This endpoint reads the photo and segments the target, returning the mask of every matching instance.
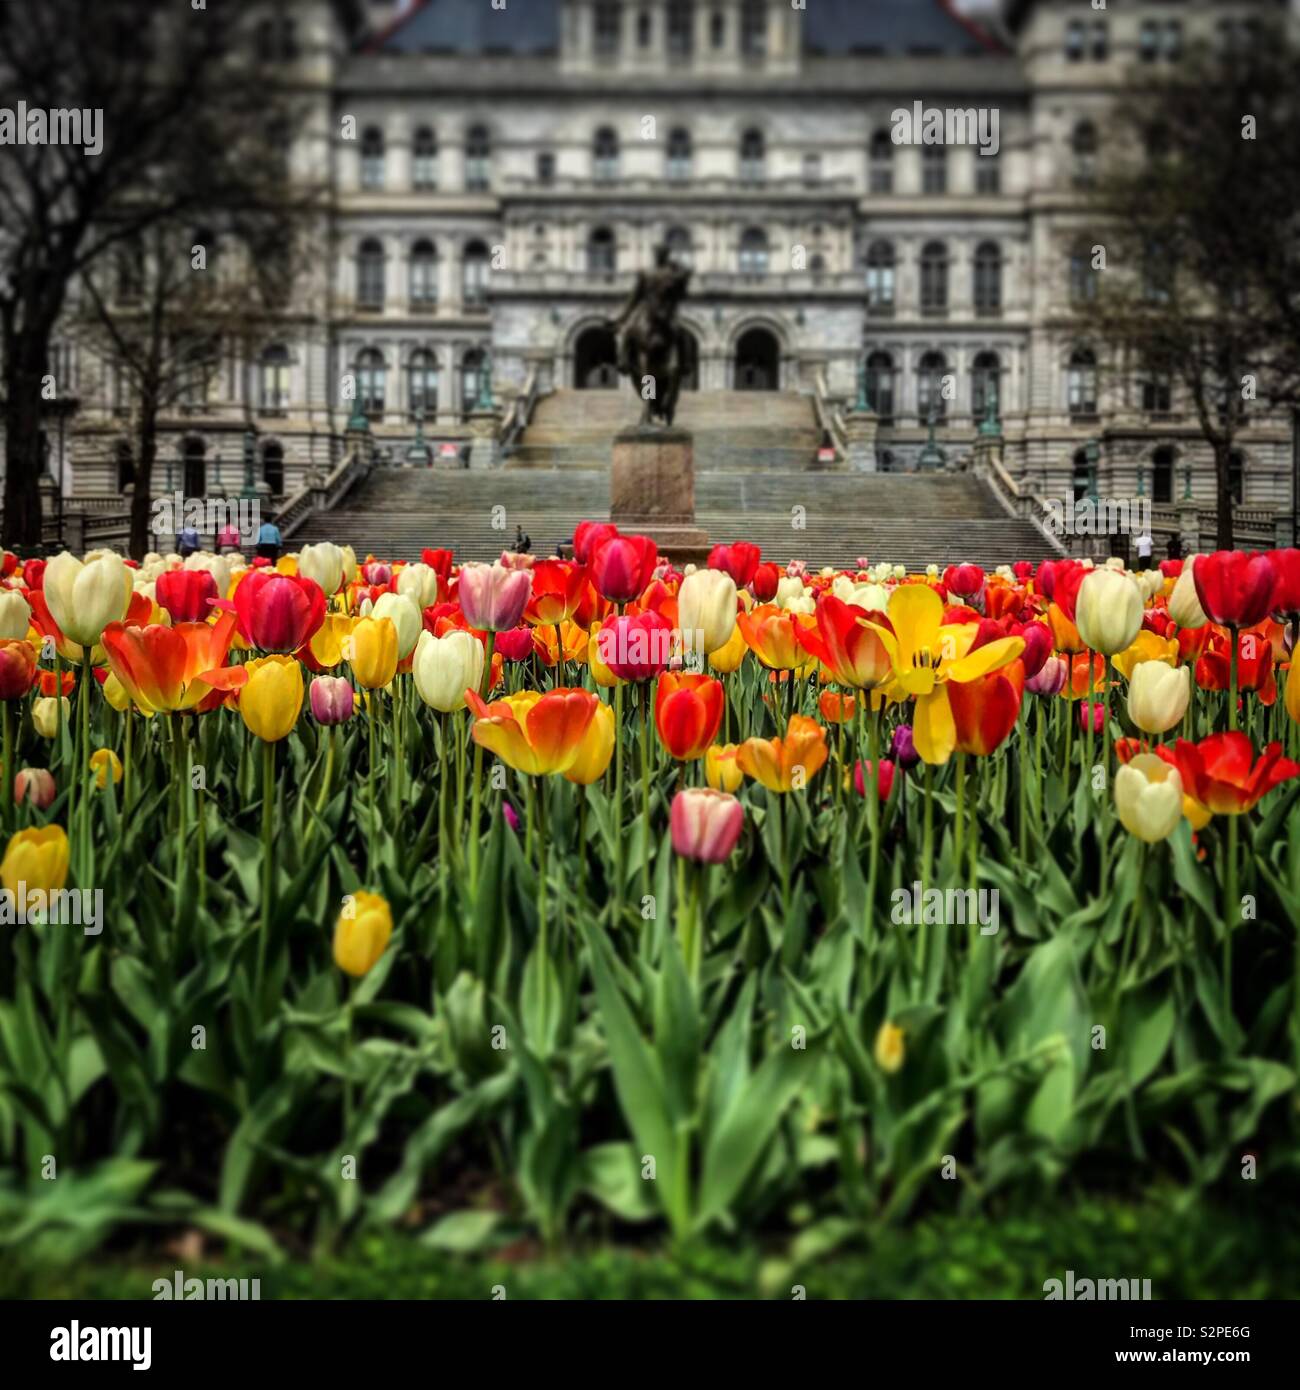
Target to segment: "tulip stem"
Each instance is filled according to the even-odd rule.
[[[615,776],[614,799],[612,822],[614,829],[613,841],[614,845],[614,909],[613,924],[617,926],[622,914],[623,872],[623,837],[619,830],[622,820],[623,759],[622,755],[624,696],[624,684],[620,679],[615,687]]]
[[[1236,731],[1238,727],[1238,695],[1239,673],[1238,659],[1239,637],[1237,627],[1230,624],[1229,631],[1231,645],[1230,656],[1230,690],[1228,714],[1228,727],[1230,731]]]
[[[368,857],[367,876],[370,881],[374,881],[375,862],[376,828],[377,818],[375,796],[375,730],[377,693],[372,690],[368,692],[367,711],[368,749],[367,768],[367,807]]]
[[[12,827],[12,818],[15,772],[13,765],[13,746],[12,713],[9,700],[0,701],[0,718],[3,728],[3,772],[2,776],[3,786],[0,790],[0,807],[2,807],[3,824],[7,833]]]
[[[255,1008],[260,1008],[271,922],[271,902],[274,882],[273,873],[272,842],[275,778],[275,744],[269,740],[263,742],[262,865],[262,893],[259,943],[255,984]]]
[[[353,1079],[352,1056],[354,1010],[355,1000],[355,980],[349,976],[346,988],[347,996],[344,1009],[343,1085],[342,1143],[346,1146],[352,1125],[353,1103]]]
[[[482,745],[476,742],[474,758],[471,798],[470,851],[470,885],[471,899],[476,897],[478,885],[480,847],[480,822],[483,757]],[[496,631],[488,630],[483,671],[480,686],[480,699],[486,700],[491,684]]]
[[[642,687],[640,696],[641,732],[641,771],[643,818],[642,855],[642,896],[648,896],[650,892],[650,853],[651,831],[649,758],[649,722],[650,682],[646,681]]]
[[[922,870],[921,883],[924,892],[930,885],[933,856],[933,765],[925,761],[923,825]],[[928,936],[924,914],[922,914],[919,936],[918,964],[920,981],[924,982],[927,970]]]
[[[1232,937],[1233,917],[1241,912],[1238,897],[1238,814],[1228,814],[1227,819],[1223,955],[1223,990],[1224,1022],[1226,1027],[1232,1016]]]

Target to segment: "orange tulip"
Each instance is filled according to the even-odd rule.
[[[223,612],[215,624],[182,623],[169,628],[158,625],[141,627],[115,622],[104,627],[103,642],[111,670],[143,713],[192,710],[211,696],[234,689],[246,680],[246,668],[224,665],[236,621],[235,613]]]
[[[514,770],[533,776],[568,772],[582,753],[584,737],[600,703],[598,696],[585,690],[558,688],[545,692],[527,691],[488,705],[472,689],[466,692],[467,703],[476,717],[470,733],[475,742],[495,754]]]
[[[699,759],[718,734],[724,710],[725,695],[721,682],[705,675],[666,672],[659,678],[655,699],[655,726],[661,742],[671,757],[683,761]]]
[[[1077,627],[1054,601],[1049,605],[1047,617],[1053,635],[1054,649],[1061,653],[1081,653],[1087,650],[1079,634]]]
[[[1020,712],[1024,681],[1023,664],[1017,659],[1004,668],[966,682],[951,682],[947,690],[956,733],[956,749],[982,757],[989,755],[1002,744],[1014,728]]]
[[[855,697],[845,695],[835,690],[823,690],[819,697],[819,709],[822,716],[828,723],[838,724],[852,722],[856,714],[857,704]]]
[[[807,716],[796,714],[791,717],[785,736],[766,740],[752,737],[739,746],[736,761],[746,775],[758,781],[769,791],[783,793],[800,789],[822,768],[828,757],[825,729]]]
[[[806,670],[815,665],[817,658],[803,648],[795,635],[796,624],[809,628],[815,626],[815,620],[809,615],[792,614],[773,604],[765,604],[738,616],[737,623],[746,643],[763,665],[774,670]]]

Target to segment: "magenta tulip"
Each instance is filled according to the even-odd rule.
[[[457,594],[461,609],[470,627],[480,631],[500,632],[519,627],[531,593],[532,577],[528,570],[507,568],[498,564],[468,564],[459,571]]]
[[[352,684],[345,678],[322,675],[315,678],[310,685],[310,703],[313,716],[321,725],[330,726],[346,722],[354,713],[354,694]]]

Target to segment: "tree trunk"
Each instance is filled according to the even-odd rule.
[[[1216,534],[1216,549],[1229,550],[1234,548],[1233,501],[1231,490],[1230,463],[1231,453],[1230,442],[1225,439],[1215,442],[1216,500],[1217,511]]]
[[[42,519],[39,483],[44,463],[41,446],[42,419],[41,382],[44,371],[44,350],[34,350],[30,334],[18,336],[5,368],[6,401],[4,414],[5,468],[3,529],[3,545],[10,548],[30,550],[42,544]]]
[[[129,550],[132,558],[141,561],[149,550],[162,549],[152,529],[152,474],[157,448],[156,412],[146,398],[141,404],[141,413],[131,512]]]

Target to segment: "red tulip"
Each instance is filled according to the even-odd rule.
[[[1274,565],[1266,553],[1231,550],[1197,556],[1193,566],[1193,582],[1202,608],[1211,621],[1227,626],[1248,627],[1262,620],[1270,612],[1276,580]]]
[[[497,634],[495,641],[495,649],[506,661],[517,662],[526,660],[533,652],[534,646],[532,629],[524,625]]]
[[[1053,640],[1050,628],[1040,620],[1025,623],[1013,622],[1009,624],[1006,635],[1020,637],[1026,642],[1020,658],[1027,679],[1032,679],[1040,671],[1053,649]]]
[[[1159,564],[1159,570],[1164,578],[1178,578],[1181,574],[1184,562],[1180,559],[1164,559]]]
[[[588,565],[594,553],[605,541],[618,535],[618,528],[610,523],[583,521],[575,529],[573,541],[574,559],[581,565]]]
[[[672,653],[673,626],[656,612],[649,611],[631,615],[619,615],[603,624],[597,638],[597,651],[599,658],[617,678],[627,681],[648,680],[666,669]]]
[[[1021,706],[1024,680],[1023,668],[1017,659],[1005,667],[968,682],[948,681],[946,687],[956,732],[956,749],[980,756],[988,756],[1003,743],[1015,726]]]
[[[714,741],[721,725],[725,699],[724,689],[720,681],[702,674],[664,673],[658,682],[654,706],[655,726],[661,742],[670,756],[679,761],[688,761],[700,758]]]
[[[176,623],[204,621],[209,615],[210,601],[219,597],[216,581],[211,571],[197,569],[191,570],[179,569],[160,573],[155,583],[155,594],[158,603]]]
[[[1014,564],[1012,568],[1018,582],[1022,584],[1026,583],[1032,578],[1035,568],[1032,562],[1026,561],[1019,561]]]
[[[1104,727],[1105,717],[1105,707],[1099,702],[1089,702],[1085,700],[1080,702],[1078,709],[1078,721],[1081,729],[1086,732],[1090,722],[1094,733],[1101,733]]]
[[[1272,602],[1273,611],[1283,619],[1300,615],[1300,549],[1277,549],[1268,553],[1273,570],[1275,584]]]
[[[321,626],[326,612],[325,595],[319,584],[310,579],[264,571],[254,571],[243,578],[234,590],[234,607],[238,616],[241,635],[252,645],[265,652],[289,654],[304,646]]]
[[[1239,730],[1207,736],[1199,744],[1179,739],[1174,750],[1174,760],[1187,792],[1214,814],[1238,814],[1251,810],[1264,795],[1282,782],[1300,774],[1300,765],[1281,756],[1281,743],[1271,742],[1252,766],[1254,755],[1249,737]]]
[[[944,582],[951,591],[964,597],[977,596],[985,582],[985,573],[980,567],[973,564],[964,564],[948,567],[944,574]]]
[[[726,571],[739,589],[746,588],[752,581],[761,561],[761,548],[751,543],[742,541],[727,545],[718,545],[713,548],[708,558],[708,568]]]
[[[29,559],[23,563],[22,572],[24,582],[29,590],[40,590],[43,586],[43,578],[47,561],[43,559]]]
[[[827,669],[836,683],[861,688],[873,688],[892,676],[891,660],[877,632],[868,623],[875,623],[893,631],[885,614],[865,610],[828,594],[824,594],[817,601],[815,626],[808,627],[795,623],[792,631],[798,644],[816,657]]]
[[[590,563],[590,577],[597,591],[605,598],[616,603],[625,603],[637,598],[647,586],[653,576],[658,557],[656,543],[648,537],[617,535],[604,540],[593,554]]]
[[[532,568],[532,590],[523,616],[528,623],[555,625],[571,619],[579,604],[586,581],[586,572],[581,566],[562,560],[540,560]]]
[[[879,766],[879,774],[873,778],[876,784],[878,798],[882,803],[889,800],[895,775],[895,763],[888,759],[881,759]],[[869,760],[861,760],[856,763],[854,783],[858,795],[866,796],[866,779],[872,776],[873,763]]]
[[[23,697],[31,690],[36,674],[36,657],[32,646],[24,639],[1,639],[0,644],[0,700],[11,700]]]
[[[750,583],[751,592],[759,603],[769,603],[775,596],[778,588],[780,573],[777,566],[770,562],[764,562],[759,564]]]
[[[453,561],[453,551],[449,549],[439,549],[423,548],[422,553],[422,561],[436,572],[440,581],[446,581],[450,575],[451,568]]]

